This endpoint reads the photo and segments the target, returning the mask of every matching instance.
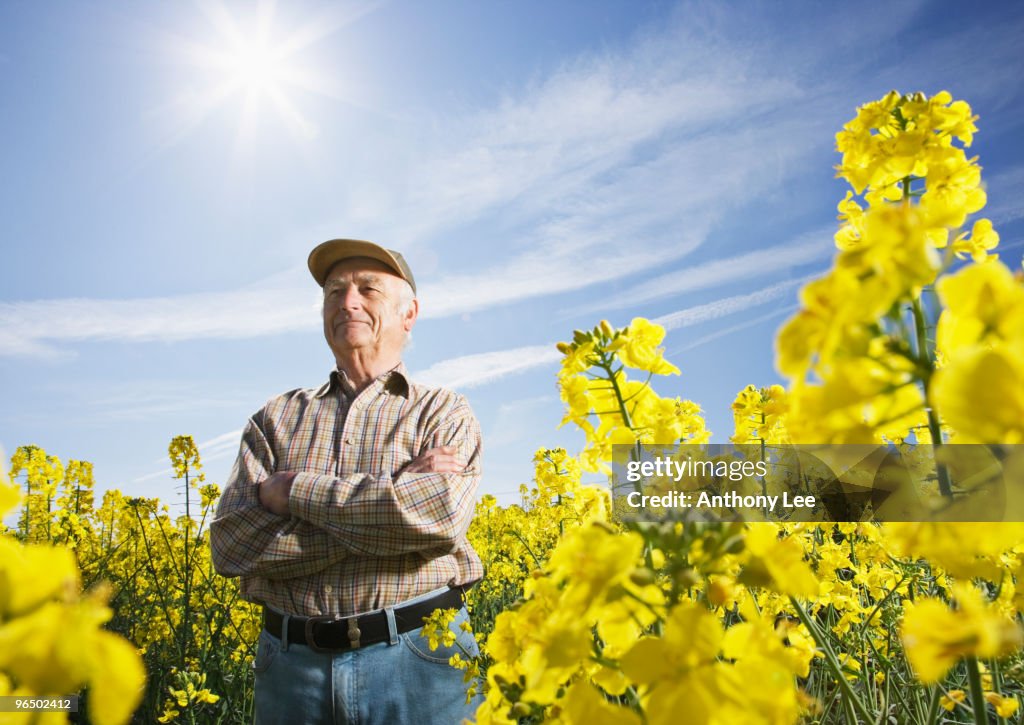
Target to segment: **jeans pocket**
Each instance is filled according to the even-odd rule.
[[[449,626],[449,631],[455,635],[455,643],[450,646],[440,644],[435,650],[431,650],[427,638],[420,635],[423,629],[417,629],[401,634],[400,638],[411,651],[419,657],[430,662],[446,665],[454,654],[459,654],[464,660],[479,655],[479,647],[472,631],[463,630],[461,624],[469,621],[468,613],[462,608]]]
[[[267,671],[280,648],[280,644],[279,640],[271,635],[265,630],[261,630],[258,640],[256,653],[252,665],[253,670],[257,674],[261,674]]]

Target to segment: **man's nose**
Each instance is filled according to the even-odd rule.
[[[358,288],[354,284],[344,291],[341,302],[344,309],[352,310],[361,308],[362,304],[362,296]]]

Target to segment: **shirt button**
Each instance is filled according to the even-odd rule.
[[[353,445],[355,440],[351,437],[345,439],[345,443],[348,445]]]
[[[334,590],[333,589],[332,585],[325,585],[324,589],[326,593],[330,593]]]

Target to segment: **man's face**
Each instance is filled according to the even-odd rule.
[[[325,338],[337,358],[355,353],[368,361],[380,358],[386,361],[399,358],[407,334],[413,327],[418,311],[417,301],[413,300],[403,314],[403,288],[408,289],[408,284],[379,261],[361,257],[341,261],[332,267],[324,284],[324,303],[323,314]]]

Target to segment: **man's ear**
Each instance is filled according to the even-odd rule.
[[[418,310],[419,308],[418,299],[414,298],[409,305],[403,320],[403,328],[405,332],[410,332],[412,329],[418,316]]]

